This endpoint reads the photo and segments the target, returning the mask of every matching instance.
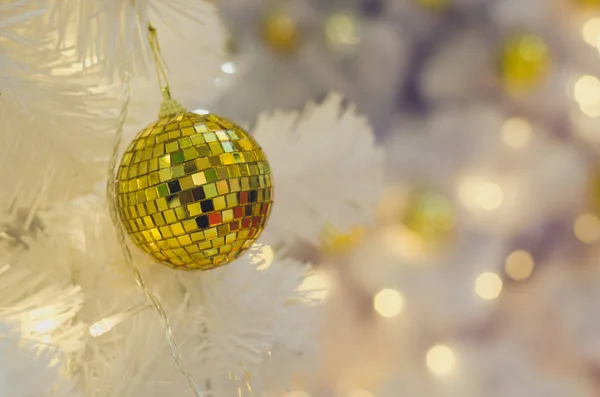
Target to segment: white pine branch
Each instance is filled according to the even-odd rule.
[[[18,326],[23,337],[45,344],[53,344],[59,346],[62,352],[78,356],[82,355],[84,346],[82,342],[84,334],[84,327],[76,321],[75,317],[79,312],[83,304],[83,295],[80,288],[66,283],[53,283],[50,270],[30,270],[21,262],[26,262],[34,255],[38,257],[48,253],[40,247],[29,247],[33,250],[32,254],[26,253],[15,258],[16,263],[13,267],[6,265],[0,269],[0,318]],[[41,249],[45,252],[34,252]]]
[[[53,3],[51,22],[57,25],[59,30],[60,45],[65,48],[75,47],[77,59],[87,65],[98,64],[108,76],[121,75],[125,72],[139,72],[146,74],[151,55],[147,37],[148,23],[166,25],[175,30],[182,21],[186,19],[199,23],[214,16],[214,7],[204,2],[187,0],[174,0],[167,2],[156,0],[58,0]],[[159,37],[163,34],[160,28]]]
[[[376,146],[374,135],[365,118],[356,114],[353,107],[343,109],[341,96],[331,93],[322,104],[309,104],[302,113],[276,113],[272,116],[262,115],[253,133],[267,155],[275,178],[275,204],[267,231],[269,238],[287,241],[298,239],[317,243],[324,226],[328,224],[343,230],[369,221],[383,186],[383,150]]]
[[[0,322],[0,381],[0,395],[14,397],[77,397],[82,395],[75,388],[75,382],[62,377],[60,373],[63,358],[58,349],[50,345],[43,346],[29,340],[7,324]]]

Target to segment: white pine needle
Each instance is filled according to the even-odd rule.
[[[28,340],[5,322],[0,322],[0,369],[0,395],[14,397],[75,397],[82,396],[75,388],[75,382],[67,380],[60,375],[60,369],[62,365],[62,357],[57,348],[50,345],[43,346],[37,343]]]
[[[214,9],[211,5],[200,1],[182,0],[172,0],[167,2],[156,0],[58,0],[53,3],[52,20],[59,28],[60,45],[66,48],[75,47],[78,60],[86,65],[99,64],[108,76],[121,75],[125,72],[141,72],[145,75],[148,70],[148,63],[151,59],[147,36],[148,24],[165,24],[176,31],[181,19],[193,20],[197,23],[201,23],[206,15],[214,15]]]
[[[52,243],[40,244],[30,240],[28,248],[9,255],[4,254],[0,257],[5,263],[11,261],[14,265],[4,265],[0,270],[0,317],[7,321],[17,324],[22,335],[27,338],[42,343],[49,343],[59,346],[62,352],[78,356],[83,353],[83,345],[82,341],[85,327],[75,320],[83,305],[84,300],[81,288],[70,284],[66,280],[60,281],[53,273],[57,271],[48,263],[40,264],[44,257],[54,254],[53,260],[59,260],[63,255],[51,246]],[[3,245],[1,249],[5,252],[15,251]]]
[[[356,114],[353,107],[343,109],[341,96],[331,93],[322,104],[309,104],[301,114],[280,112],[273,115],[261,115],[253,133],[267,155],[275,178],[275,206],[267,229],[269,237],[288,241],[296,239],[317,243],[324,226],[328,224],[338,229],[343,230],[369,221],[383,187],[383,150],[376,146],[373,133],[365,118]]]

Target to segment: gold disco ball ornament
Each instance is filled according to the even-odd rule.
[[[261,148],[252,137],[239,127],[225,119],[211,114],[202,115],[186,111],[169,98],[165,100],[159,119],[138,133],[123,155],[117,173],[116,194],[118,212],[125,228],[135,244],[165,265],[182,270],[208,270],[227,264],[251,246],[265,227],[273,204],[273,182],[269,164]]]

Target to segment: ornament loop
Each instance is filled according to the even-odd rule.
[[[153,53],[158,81],[164,100],[171,100],[170,87],[168,81],[167,76],[164,65],[163,66],[162,55],[160,45],[158,40],[157,31],[153,25],[149,23],[148,26],[148,39],[150,47]]]
[[[162,59],[162,55],[156,29],[150,22],[148,25],[148,41],[153,54],[159,86],[163,97],[163,102],[159,114],[159,118],[161,118],[185,112],[185,109],[176,101],[172,99],[166,71]]]

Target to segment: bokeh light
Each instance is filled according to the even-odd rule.
[[[397,316],[402,310],[404,306],[404,299],[401,293],[393,289],[383,289],[376,294],[373,301],[373,305],[376,312],[382,316],[387,318],[391,318]]]
[[[373,393],[370,392],[370,391],[363,389],[354,389],[356,390],[352,390],[348,395],[348,397],[374,397]]]
[[[529,252],[522,250],[516,250],[509,254],[505,261],[505,271],[508,276],[512,279],[516,281],[521,281],[529,278],[532,273],[534,268],[535,262],[532,256]]]
[[[319,301],[323,300],[327,297],[330,287],[331,283],[329,278],[324,272],[320,271],[316,271],[305,278],[303,282],[298,289],[305,292],[308,297]]]
[[[582,28],[582,37],[585,42],[592,46],[597,47],[599,43],[600,39],[600,18],[594,17],[585,22]]]
[[[258,265],[257,270],[264,270],[268,268],[272,265],[274,258],[274,252],[271,246],[263,244],[252,250],[253,255],[251,261],[253,264]]]
[[[236,68],[234,63],[232,62],[226,62],[228,63],[224,63],[221,67],[222,72],[226,73],[227,74],[233,74],[236,72]]]
[[[506,121],[502,127],[501,132],[501,136],[503,143],[513,148],[521,148],[527,145],[531,139],[532,131],[532,127],[528,120],[521,118],[513,118]]]
[[[497,274],[488,272],[482,274],[476,279],[475,284],[475,292],[483,299],[488,300],[492,300],[496,298],[500,295],[503,285],[501,278]]]
[[[581,107],[588,107],[596,105],[600,102],[600,81],[597,77],[590,75],[583,75],[578,78],[575,82],[573,91],[575,99]]]
[[[501,188],[496,184],[490,182],[484,183],[479,186],[476,193],[476,201],[479,206],[484,209],[490,211],[494,210],[500,207],[504,198],[504,194]]]
[[[478,178],[463,178],[460,182],[458,188],[458,194],[461,201],[467,208],[476,209],[482,209],[488,211],[492,211],[498,209],[502,204],[504,200],[504,193],[502,189],[498,184]]]
[[[444,376],[449,374],[454,371],[456,364],[456,359],[453,351],[448,346],[444,345],[436,345],[430,349],[427,353],[426,358],[426,362],[429,369],[433,374],[440,376]]]
[[[586,244],[593,244],[600,241],[600,220],[595,214],[589,213],[584,213],[577,217],[574,223],[573,228],[575,234],[578,239],[582,242]]]

